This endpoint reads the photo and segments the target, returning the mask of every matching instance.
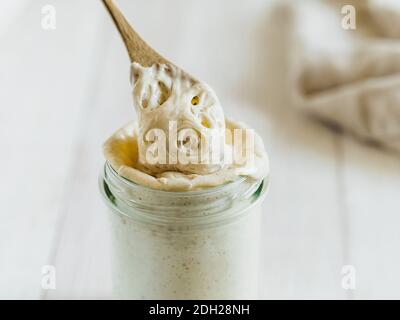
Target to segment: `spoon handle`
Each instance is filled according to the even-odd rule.
[[[160,55],[154,50],[135,32],[122,13],[118,8],[113,2],[112,0],[102,0],[105,6],[112,18],[124,42],[130,58],[131,62],[136,62],[140,64],[145,67],[149,67],[156,63],[170,63]]]

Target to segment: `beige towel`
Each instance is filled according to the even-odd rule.
[[[373,141],[386,147],[400,151],[400,0],[385,0],[313,1],[304,0],[295,2],[291,7],[293,20],[291,26],[290,45],[290,75],[294,105],[320,118],[338,125],[366,141]],[[341,9],[344,4],[353,4],[356,9],[356,30],[346,30],[342,25],[343,16]]]

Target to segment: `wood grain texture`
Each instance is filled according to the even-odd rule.
[[[273,1],[255,0],[250,2],[205,0],[201,1],[175,0],[128,1],[120,0],[121,9],[142,36],[156,47],[158,51],[200,79],[206,80],[217,91],[227,116],[250,123],[262,136],[271,159],[271,187],[264,206],[261,292],[262,298],[400,298],[400,258],[398,252],[400,241],[397,227],[400,223],[400,160],[394,156],[361,144],[339,133],[331,131],[292,109],[289,104],[284,40],[285,16],[271,8]],[[0,147],[8,153],[0,158],[2,170],[0,223],[0,297],[46,299],[73,298],[109,298],[111,286],[107,212],[98,192],[97,179],[103,163],[101,148],[103,141],[117,128],[135,118],[129,83],[129,63],[125,50],[100,1],[69,1],[53,0],[57,13],[57,29],[52,31],[42,30],[40,10],[45,1],[35,1],[21,15],[21,22],[15,22],[11,31],[0,37]],[[55,265],[57,273],[57,290],[41,290],[41,267],[46,264]],[[356,270],[356,290],[346,290],[341,287],[343,265],[353,265]]]
[[[102,0],[105,6],[113,20],[120,34],[128,52],[131,62],[136,62],[144,66],[149,67],[157,63],[164,64],[169,63],[166,59],[161,56],[144,41],[131,26],[122,13],[112,0]]]
[[[76,124],[80,122],[85,112],[85,107],[82,103],[86,98],[87,85],[92,82],[91,63],[95,50],[94,44],[98,33],[97,27],[99,21],[98,10],[89,3],[76,0],[68,3],[61,1],[53,1],[57,14],[57,30],[44,30],[41,26],[41,8],[48,3],[44,1],[36,1],[26,10],[10,32],[2,36],[0,43],[1,85],[0,96],[3,102],[0,108],[0,137],[1,149],[8,155],[0,157],[0,163],[3,170],[0,196],[1,200],[0,249],[0,298],[39,298],[41,293],[42,267],[51,263],[48,259],[57,230],[58,221],[68,204],[74,156],[79,152],[77,148],[80,139]],[[85,16],[84,12],[93,11],[94,16]],[[71,6],[81,13],[76,15]]]
[[[343,147],[345,158],[343,171],[344,183],[346,187],[345,199],[349,214],[348,222],[349,236],[349,255],[346,264],[353,265],[356,271],[356,289],[353,293],[355,298],[362,299],[400,299],[400,277],[398,273],[400,266],[400,235],[398,228],[400,217],[400,162],[398,158],[374,148],[363,146],[351,139],[345,139]]]

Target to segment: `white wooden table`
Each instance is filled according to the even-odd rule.
[[[292,110],[288,102],[284,46],[279,36],[281,29],[279,15],[269,20],[271,0],[239,1],[189,0],[119,0],[119,4],[142,36],[164,55],[199,78],[207,81],[217,92],[227,115],[250,123],[262,136],[271,158],[271,189],[264,205],[262,298],[400,298],[400,159],[331,131]],[[128,59],[121,41],[99,0],[45,0],[27,1],[3,0],[7,11],[0,23],[0,145],[1,149],[0,218],[0,298],[110,298],[110,260],[106,211],[98,192],[97,179],[104,160],[101,149],[102,143],[114,130],[135,117],[130,96]],[[56,13],[56,30],[43,30],[41,7],[47,4],[55,5]],[[42,269],[45,264],[56,267],[56,290],[42,290]],[[356,272],[354,291],[342,287],[342,269],[344,265],[352,265]]]

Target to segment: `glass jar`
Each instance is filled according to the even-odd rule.
[[[254,299],[258,297],[259,233],[261,213],[261,202],[265,195],[268,183],[267,179],[260,181],[251,180],[242,177],[233,182],[206,190],[182,192],[171,192],[152,189],[134,183],[120,176],[107,162],[100,178],[100,187],[104,200],[114,214],[110,214],[112,242],[113,296],[122,299]]]

